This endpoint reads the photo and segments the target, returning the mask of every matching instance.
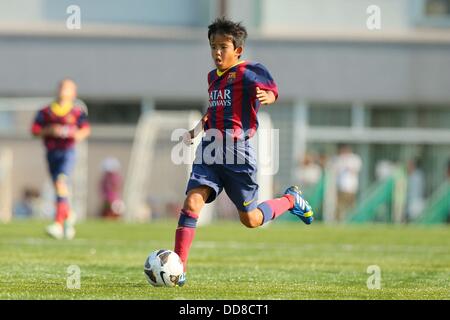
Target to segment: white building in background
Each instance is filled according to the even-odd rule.
[[[269,109],[275,127],[280,128],[280,169],[275,178],[280,189],[291,183],[297,160],[307,149],[332,155],[338,142],[352,143],[364,162],[361,185],[366,188],[374,178],[374,167],[379,160],[403,161],[420,155],[424,160],[428,189],[436,187],[442,179],[444,167],[449,157],[450,90],[450,0],[251,0],[247,1],[231,0],[116,0],[76,1],[81,11],[81,30],[66,29],[67,8],[74,1],[64,0],[0,0],[0,105],[0,142],[11,146],[18,155],[26,154],[31,149],[40,152],[39,143],[29,141],[27,130],[29,116],[12,111],[7,102],[16,97],[48,97],[53,94],[56,81],[68,75],[78,81],[81,98],[87,103],[94,126],[94,135],[89,146],[90,166],[94,167],[110,149],[115,149],[126,169],[134,127],[143,109],[203,109],[206,101],[206,74],[212,67],[206,35],[206,25],[222,12],[247,25],[250,33],[244,58],[263,62],[270,69],[280,88],[280,101]],[[367,29],[367,9],[372,4],[380,8],[381,30]],[[28,163],[19,163],[21,173],[36,172],[43,163],[36,162],[35,167],[27,169]],[[89,195],[95,195],[97,175],[89,175]],[[14,191],[17,196],[26,180],[16,175]],[[93,196],[89,205],[93,212],[98,204]],[[114,125],[115,130],[110,134],[108,130]]]

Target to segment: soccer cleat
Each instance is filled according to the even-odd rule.
[[[74,224],[75,226],[77,216],[74,210],[69,210],[68,215],[65,221],[66,221],[66,225],[68,223],[73,226]]]
[[[177,284],[178,288],[179,287],[185,286],[184,285],[186,281],[186,273],[182,273],[179,278]]]
[[[68,240],[70,240],[74,239],[76,232],[75,228],[73,226],[66,223],[66,224],[64,228],[64,238]]]
[[[76,232],[74,226],[76,219],[75,213],[71,210],[70,210],[67,218],[64,223],[64,238],[68,240],[70,240],[74,239]]]
[[[60,240],[61,239],[64,237],[64,230],[62,225],[56,222],[52,224],[46,227],[46,233],[53,238],[56,239]]]
[[[293,208],[289,210],[291,213],[297,216],[306,224],[311,224],[314,219],[313,216],[313,212],[311,207],[309,203],[301,196],[302,194],[301,190],[296,186],[290,186],[285,192],[285,194],[289,194],[293,196],[294,196],[294,204]]]

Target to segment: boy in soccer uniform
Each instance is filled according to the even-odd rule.
[[[75,230],[70,220],[69,191],[69,178],[75,163],[75,144],[83,140],[89,136],[90,132],[90,126],[87,119],[87,115],[81,107],[74,105],[77,94],[77,86],[71,79],[65,79],[59,83],[58,97],[56,101],[38,111],[34,120],[31,131],[34,136],[42,138],[47,152],[46,157],[49,171],[54,185],[56,196],[56,211],[54,223],[47,227],[46,232],[51,236],[57,239],[67,238],[72,239],[75,235]]]
[[[309,225],[313,220],[313,213],[309,204],[301,196],[301,191],[295,186],[288,188],[282,197],[257,204],[258,192],[258,185],[256,181],[256,158],[248,140],[256,133],[258,125],[257,113],[260,106],[274,103],[278,96],[277,86],[266,68],[259,63],[240,60],[247,33],[245,27],[221,17],[208,26],[208,37],[210,44],[212,59],[217,67],[208,74],[209,107],[201,122],[183,138],[184,142],[189,144],[194,137],[203,129],[206,133],[198,149],[186,191],[187,196],[180,214],[175,236],[175,251],[183,262],[185,273],[181,275],[177,285],[182,286],[186,280],[186,267],[189,250],[192,243],[199,214],[204,205],[213,201],[224,188],[238,210],[240,220],[246,227],[253,228],[258,227],[276,218],[288,210]],[[215,162],[200,159],[199,150],[205,150],[212,142],[210,130],[221,133],[223,141],[215,135],[214,143],[224,146],[215,156]],[[231,147],[229,142],[225,141],[232,138]],[[226,161],[233,158],[232,164]]]

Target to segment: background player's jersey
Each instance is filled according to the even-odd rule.
[[[70,111],[66,115],[59,116],[52,112],[51,106],[46,106],[37,113],[32,128],[33,134],[38,134],[44,128],[51,125],[57,124],[65,126],[69,130],[81,129],[82,128],[89,127],[89,124],[86,113],[80,107],[76,106],[72,107]],[[75,142],[74,138],[66,138],[44,137],[44,143],[48,151],[55,150],[66,150],[74,147]]]
[[[209,96],[208,119],[204,130],[213,128],[219,130],[224,134],[226,129],[232,129],[235,138],[240,137],[244,132],[246,140],[255,134],[258,127],[257,113],[261,104],[256,97],[256,86],[263,90],[272,91],[277,98],[278,96],[278,89],[272,77],[266,68],[261,63],[243,61],[221,73],[216,69],[212,70],[208,75],[208,82],[209,86],[208,90]]]

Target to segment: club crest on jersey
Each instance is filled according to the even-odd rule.
[[[227,80],[227,84],[231,84],[236,78],[236,72],[230,72],[228,75]]]

